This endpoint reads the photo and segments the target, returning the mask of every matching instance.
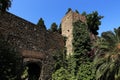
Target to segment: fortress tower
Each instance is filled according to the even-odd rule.
[[[72,43],[73,37],[73,23],[79,20],[83,22],[86,22],[86,20],[85,16],[83,16],[78,13],[74,12],[72,10],[68,12],[63,18],[61,23],[62,31],[62,35],[67,38],[66,41],[66,45],[67,55],[72,55],[73,51],[73,47]]]

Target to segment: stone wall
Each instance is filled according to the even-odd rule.
[[[20,48],[24,49],[33,50],[33,49],[36,50],[40,51],[40,49],[45,49],[45,31],[44,31],[34,24],[31,23],[27,21],[12,14],[8,13],[3,13],[5,14],[0,15],[0,30],[2,31],[0,31],[4,36],[5,34],[6,40],[7,38],[10,42],[11,43]]]
[[[63,17],[61,25],[62,27],[62,35],[67,38],[66,43],[67,55],[71,55],[73,52],[73,47],[72,43],[73,37],[73,22],[75,22],[79,20],[86,23],[86,19],[85,16],[83,16],[75,12],[73,12],[72,10],[70,11]]]
[[[82,14],[79,14],[75,12],[71,13],[73,14],[73,22],[75,22],[79,20],[85,23],[86,23],[86,17],[81,15]]]
[[[36,25],[21,18],[10,13],[5,13],[1,15],[0,16],[0,33],[4,35],[6,38],[7,40],[8,38],[9,42],[20,48],[25,50],[25,49],[29,50],[42,51],[48,51],[52,49],[53,49],[53,50],[62,48],[64,45],[63,37],[59,34],[58,33],[54,33],[47,31],[44,29],[43,29]]]
[[[34,60],[37,62],[37,61],[41,61],[42,65],[41,76],[41,80],[49,80],[47,79],[51,78],[51,72],[53,68],[53,62],[54,62],[52,58],[52,53],[57,50],[64,48],[64,42],[63,38],[60,34],[56,33],[52,33],[47,31],[32,23],[10,13],[6,12],[7,13],[0,14],[0,34],[2,34],[8,42],[16,47],[20,50],[22,55],[24,59],[23,58],[23,63],[35,61]],[[52,67],[49,67],[50,66]]]
[[[62,35],[67,38],[66,41],[66,43],[67,55],[71,55],[73,51],[72,48],[73,50],[72,45],[73,34],[72,36],[73,32],[72,34],[73,30],[72,32],[73,29],[72,25],[73,19],[73,13],[72,15],[73,12],[71,10],[70,12],[66,14],[64,18],[63,17],[61,25],[62,27]]]

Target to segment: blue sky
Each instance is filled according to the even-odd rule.
[[[102,34],[100,33],[105,31],[112,30],[114,29],[112,28],[116,28],[120,26],[120,0],[13,0],[12,2],[12,6],[9,10],[9,12],[10,12],[27,20],[33,23],[37,24],[38,20],[42,17],[44,20],[45,24],[47,28],[50,28],[50,25],[54,22],[55,22],[59,25],[61,21],[61,20],[65,15],[66,12],[68,8],[73,8],[71,9],[75,10],[77,9],[81,14],[84,11],[88,13],[91,13],[93,11],[98,11],[99,15],[101,15],[105,17],[101,20],[102,22],[102,23],[99,30],[99,34]]]

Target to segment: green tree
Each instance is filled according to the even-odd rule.
[[[99,43],[100,44],[96,45],[98,49],[97,48],[96,56],[94,60],[94,62],[96,70],[96,80],[120,80],[120,28],[116,29],[115,28],[113,33],[112,31],[103,32],[101,38],[99,39]]]
[[[78,69],[76,69],[76,66],[78,66],[76,63],[76,57],[75,59],[73,55],[72,55],[68,57],[68,64],[67,69],[69,73],[71,78],[77,78],[76,77],[76,73]],[[72,79],[74,80],[76,79]]]
[[[0,11],[5,11],[9,9],[10,6],[11,8],[11,0],[0,0]]]
[[[84,12],[83,11],[81,15],[86,16],[87,14],[85,11]]]
[[[90,39],[88,31],[87,26],[86,24],[80,21],[76,21],[78,22],[74,22],[73,25],[74,26],[73,29],[73,51],[74,51],[73,55],[72,55],[68,57],[67,57],[66,61],[67,59],[67,65],[66,67],[62,66],[63,68],[61,69],[60,67],[56,72],[55,70],[54,77],[53,75],[54,80],[57,80],[59,78],[62,80],[94,80],[94,75],[95,75],[92,70],[92,64],[91,60],[92,61],[89,55],[88,54],[88,53],[91,49]],[[64,74],[61,73],[63,73],[64,71]],[[63,72],[62,71],[63,69]]]
[[[79,61],[78,62],[86,60],[86,59],[88,56],[87,52],[88,53],[91,49],[91,46],[90,39],[88,31],[87,26],[86,24],[80,21],[76,21],[78,22],[73,23],[73,27],[74,25],[73,30],[73,49],[75,58],[79,59]]]
[[[52,80],[70,80],[70,77],[68,76],[69,74],[67,70],[65,68],[61,67],[61,68],[57,70],[53,75],[52,73]]]
[[[51,31],[52,32],[57,32],[58,30],[57,31],[58,26],[55,22],[51,24],[50,32]]]
[[[101,22],[97,19],[97,20],[95,19],[95,23],[88,21],[90,20],[94,20],[94,18],[95,18],[97,17],[93,17],[91,18],[93,19],[89,19],[89,18],[93,15],[88,15],[90,17],[88,18],[89,20],[86,22],[89,22],[92,24],[88,26],[88,23],[87,24],[80,21],[77,21],[73,23],[73,42],[72,40],[73,48],[73,53],[74,51],[73,55],[72,55],[68,57],[67,57],[66,61],[67,59],[67,67],[62,66],[62,68],[59,68],[56,72],[55,70],[54,76],[54,80],[57,80],[58,78],[62,80],[95,80],[95,69],[93,69],[94,65],[93,66],[94,50],[93,48],[93,52],[92,50],[92,46],[90,38],[89,31],[90,33],[92,29],[90,30],[91,29],[87,27],[91,26],[89,27],[96,25],[97,21],[99,22]],[[98,29],[94,29],[92,33],[93,33],[96,35],[98,35],[93,32],[97,31],[95,32],[97,32]],[[85,16],[87,16],[87,15],[86,13],[82,14]],[[99,26],[97,23],[97,27]],[[99,16],[97,15],[98,18]],[[92,52],[92,54],[90,53]]]
[[[74,52],[73,57],[74,55],[74,60],[76,63],[77,64],[73,63],[77,66],[75,68],[74,66],[75,75],[77,80],[94,80],[94,73],[91,72],[93,72],[92,67],[93,67],[92,64],[92,60],[91,56],[94,56],[92,55],[87,54],[91,51],[91,45],[92,47],[90,40],[88,29],[87,25],[84,23],[80,21],[76,21],[78,22],[73,23],[73,27],[74,25],[73,30],[73,48]]]
[[[90,14],[88,14],[86,15],[87,23],[88,27],[90,31],[91,32],[96,35],[98,35],[98,32],[97,32],[99,29],[99,25],[101,25],[101,21],[100,21],[103,17],[104,16],[100,16],[97,11],[94,12]],[[85,14],[84,13],[84,15],[85,15]]]
[[[41,29],[42,28],[46,30],[46,25],[45,27],[44,20],[41,18],[40,18],[37,24],[37,27],[38,25]]]
[[[19,80],[20,78],[20,72],[22,61],[22,59],[19,53],[16,48],[15,48],[8,43],[8,42],[3,39],[0,38],[0,80]]]
[[[95,80],[95,69],[93,69],[94,65],[93,67],[93,62],[87,61],[86,63],[82,63],[79,67],[79,69],[76,77],[77,79],[78,80]]]
[[[61,68],[62,67],[66,68],[65,67],[67,66],[66,53],[65,55],[64,50],[58,50],[54,52],[53,55],[53,59],[55,60],[55,64],[54,67],[55,71]]]

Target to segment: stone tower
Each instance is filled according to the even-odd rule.
[[[72,10],[68,12],[63,18],[61,23],[62,31],[62,35],[67,38],[66,41],[66,45],[67,55],[72,55],[73,51],[73,47],[72,43],[73,37],[73,22],[77,22],[75,21],[81,20],[82,22],[86,22],[86,20],[85,16],[83,16],[75,12],[73,12]]]

